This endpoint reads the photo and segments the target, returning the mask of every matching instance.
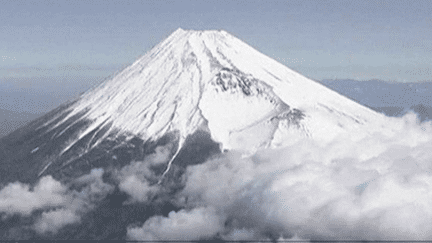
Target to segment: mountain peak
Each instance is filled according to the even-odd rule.
[[[220,33],[224,34],[228,33],[226,31],[222,29],[216,30],[200,30],[188,29],[184,29],[180,27],[179,28],[175,30],[172,34],[182,33],[186,32],[191,33],[203,34],[216,33]]]
[[[60,144],[59,157],[84,143],[82,154],[92,150],[110,138],[123,137],[127,140],[137,137],[145,141],[156,141],[167,134],[177,134],[178,143],[176,155],[181,149],[186,138],[200,129],[208,131],[214,141],[220,144],[222,149],[235,149],[249,153],[259,148],[284,146],[299,139],[308,138],[326,141],[341,133],[363,131],[372,132],[382,120],[383,116],[348,99],[301,75],[257,51],[242,41],[223,30],[207,30],[203,31],[185,30],[179,28],[145,55],[114,77],[93,90],[86,93],[66,109],[54,115],[37,128],[55,132],[53,138],[58,137],[72,129],[77,124],[85,124],[74,130],[73,136]],[[49,162],[41,171],[39,176],[50,166]]]
[[[76,114],[84,112],[85,118],[94,121],[94,128],[105,122],[112,122],[114,127],[120,130],[140,135],[143,139],[157,139],[167,132],[176,130],[185,138],[206,122],[212,132],[213,138],[227,148],[245,147],[230,140],[229,135],[243,130],[266,119],[274,119],[284,112],[300,111],[318,106],[329,111],[338,110],[343,116],[357,124],[372,120],[379,115],[335,93],[291,70],[262,54],[235,37],[222,30],[184,30],[180,28],[130,66],[113,78],[93,91],[85,94],[73,107],[64,121]],[[309,136],[313,134],[305,124],[298,122],[302,136]],[[267,146],[273,143],[269,141],[251,145],[251,148]],[[92,130],[93,126],[88,128],[84,133]],[[334,106],[343,106],[342,111]]]

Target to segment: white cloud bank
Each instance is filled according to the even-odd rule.
[[[164,240],[197,240],[213,236],[215,234],[223,229],[223,222],[213,208],[204,208],[198,207],[189,211],[183,210],[176,212],[173,211],[169,213],[168,217],[157,216],[153,217],[146,221],[142,227],[132,227],[128,229],[128,236],[132,239],[144,240],[148,241],[157,240],[157,241]]]
[[[359,141],[347,137],[334,139],[331,143],[325,145],[309,140],[303,140],[291,146],[282,149],[261,151],[247,159],[234,152],[230,152],[221,157],[188,168],[186,187],[178,196],[178,203],[191,210],[172,212],[166,217],[156,216],[149,219],[140,227],[128,227],[128,238],[138,240],[193,240],[217,237],[227,240],[240,240],[291,239],[304,239],[321,240],[325,239],[378,240],[424,240],[432,238],[432,152],[432,123],[417,124],[412,113],[400,118],[389,118],[389,124],[394,132],[385,134],[379,133],[368,136]]]
[[[57,233],[57,231],[67,225],[81,222],[81,216],[94,208],[97,202],[105,198],[114,188],[112,185],[103,182],[102,177],[104,173],[103,169],[100,168],[91,170],[91,172],[76,179],[68,184],[63,184],[49,176],[42,177],[34,187],[20,182],[11,183],[0,190],[0,216],[3,216],[3,220],[8,218],[9,216],[17,214],[26,217],[30,217],[36,210],[42,210],[41,214],[36,220],[32,227],[38,234],[53,233]],[[126,203],[139,202],[146,202],[150,200],[152,195],[158,192],[160,188],[157,184],[150,185],[150,181],[156,181],[159,179],[149,167],[159,165],[168,161],[171,149],[170,145],[157,147],[154,153],[148,156],[145,161],[138,162],[134,162],[124,167],[119,171],[114,171],[118,184],[120,190],[128,194],[132,198]],[[71,188],[81,188],[79,190]]]
[[[80,216],[79,216],[73,211],[69,209],[58,209],[60,210],[56,210],[48,212],[43,212],[42,215],[37,221],[34,226],[34,229],[39,233],[44,233],[48,232],[55,233],[60,229],[69,224],[77,223],[80,222]]]
[[[103,169],[93,169],[90,174],[85,175],[75,180],[72,184],[81,186],[81,191],[72,190],[68,187],[71,185],[65,185],[54,179],[50,176],[46,176],[40,179],[38,183],[32,189],[29,185],[18,182],[9,184],[0,191],[0,214],[3,213],[4,219],[11,215],[17,214],[29,217],[37,210],[43,210],[42,214],[36,219],[32,227],[38,234],[51,233],[55,233],[60,229],[67,225],[80,222],[82,215],[94,207],[95,202],[104,198],[113,188],[102,181]]]
[[[30,186],[19,182],[11,183],[9,184],[0,191],[0,213],[13,214],[20,214],[26,216],[30,215],[35,210],[40,208],[58,206],[64,205],[66,201],[65,195],[67,188],[50,176],[47,176],[42,178],[31,191]]]
[[[162,188],[158,185],[159,175],[157,175],[152,171],[151,167],[165,165],[170,160],[171,156],[172,145],[169,144],[164,146],[159,146],[155,148],[155,152],[147,156],[144,161],[134,161],[130,164],[124,167],[116,174],[116,178],[119,184],[119,189],[127,194],[131,197],[126,203],[143,202],[141,203],[149,202],[154,194],[159,193]]]
[[[194,240],[215,238],[236,241],[279,239],[283,240],[306,239],[318,240],[322,239],[381,240],[426,240],[432,238],[432,207],[432,127],[431,123],[416,124],[415,118],[411,113],[401,118],[389,118],[389,126],[393,128],[392,133],[376,133],[358,140],[347,137],[336,138],[328,144],[322,144],[306,139],[284,148],[276,150],[263,150],[245,159],[234,151],[202,164],[187,167],[185,188],[173,199],[183,210],[170,213],[167,217],[159,216],[151,217],[141,225],[132,225],[127,228],[127,238],[135,240]],[[64,185],[49,176],[44,177],[33,187],[17,182],[9,184],[0,191],[0,214],[8,216],[15,214],[29,216],[36,210],[43,210],[32,226],[37,233],[55,233],[64,226],[80,222],[81,216],[93,208],[96,202],[106,196],[113,188],[102,181],[103,169],[93,169],[91,173],[73,181],[81,190],[70,189],[69,185]],[[151,203],[151,196],[163,192],[163,188],[154,183],[159,179],[150,168],[166,162],[169,157],[169,149],[161,147],[145,161],[132,163],[116,173],[120,189],[128,194],[133,202]]]

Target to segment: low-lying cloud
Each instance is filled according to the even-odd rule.
[[[54,234],[67,225],[79,223],[82,221],[82,216],[95,208],[99,202],[105,198],[108,194],[114,190],[114,186],[103,181],[102,177],[105,171],[101,168],[95,168],[89,173],[78,178],[67,184],[63,184],[49,175],[41,178],[35,186],[33,186],[19,182],[10,183],[0,190],[0,215],[5,220],[14,215],[18,215],[29,218],[36,217],[31,227],[37,234]],[[153,195],[160,192],[160,186],[156,183],[159,178],[150,167],[155,166],[159,166],[168,161],[171,151],[171,145],[157,147],[153,153],[146,157],[145,161],[135,161],[119,170],[111,171],[114,175],[119,190],[125,193],[131,197],[125,204],[136,203],[141,203],[150,201]]]
[[[43,212],[40,218],[35,222],[34,229],[39,233],[44,233],[48,232],[55,233],[60,229],[67,225],[80,222],[80,217],[73,210],[69,209],[60,209],[56,210],[47,212]]]
[[[55,180],[49,175],[41,178],[33,188],[29,185],[18,182],[12,183],[3,188],[0,192],[0,215],[2,212],[4,220],[13,215],[17,214],[26,217],[30,217],[37,211],[43,211],[40,215],[36,217],[31,228],[40,234],[51,233],[57,233],[57,231],[67,225],[81,222],[81,216],[94,208],[96,202],[104,198],[114,188],[110,185],[102,181],[103,169],[93,169],[90,174],[85,175],[75,180],[69,185],[63,184]],[[80,187],[79,191],[70,188],[73,186]]]
[[[147,181],[143,179],[139,179],[136,175],[130,175],[120,182],[119,186],[120,190],[126,193],[131,196],[132,200],[132,202],[146,202],[150,200],[151,199],[151,195],[152,193],[157,191],[157,186],[150,186],[148,182]]]
[[[155,152],[147,156],[144,161],[134,161],[130,164],[123,167],[121,170],[116,173],[116,178],[118,182],[119,189],[127,194],[131,197],[126,203],[142,202],[143,203],[148,202],[155,194],[160,193],[161,188],[158,183],[160,176],[151,168],[155,166],[160,166],[164,167],[169,160],[172,153],[172,145],[169,144],[164,146],[159,146],[155,148]]]
[[[128,227],[128,238],[138,240],[188,240],[207,239],[213,237],[226,240],[306,239],[315,240],[424,240],[432,238],[430,227],[432,223],[432,153],[432,128],[431,123],[418,124],[413,113],[400,118],[388,118],[393,132],[372,134],[357,141],[348,137],[338,138],[325,145],[306,139],[282,149],[261,151],[250,157],[244,159],[240,154],[233,151],[201,164],[188,167],[186,186],[177,196],[177,203],[188,209],[170,213],[168,217],[156,216],[149,219],[141,226]],[[198,221],[207,217],[207,227],[212,227],[204,230]],[[180,225],[179,217],[184,219]],[[213,213],[209,216],[208,209]],[[208,233],[200,234],[203,230]]]
[[[128,229],[128,234],[130,238],[148,241],[175,240],[196,240],[203,239],[210,237],[223,230],[224,226],[224,222],[220,216],[215,210],[214,208],[198,207],[191,210],[181,210],[177,212],[171,211],[167,217],[157,216],[153,217],[146,221],[142,227],[132,227]]]
[[[261,150],[249,157],[244,157],[240,152],[232,151],[198,165],[188,166],[184,175],[184,188],[172,196],[163,184],[158,184],[160,173],[155,172],[154,167],[164,167],[171,157],[172,149],[169,145],[159,147],[143,161],[135,161],[117,171],[111,171],[119,190],[129,196],[127,203],[154,204],[154,197],[174,203],[180,209],[171,212],[167,215],[156,215],[137,223],[126,225],[128,239],[153,241],[217,239],[230,241],[289,240],[424,240],[432,238],[430,227],[432,223],[432,151],[432,122],[418,124],[413,113],[400,118],[388,118],[389,131],[374,133],[364,137],[350,136],[337,137],[330,142],[324,144],[308,139],[301,140],[292,145],[278,149]],[[85,175],[68,184],[63,184],[48,176],[42,178],[34,187],[18,182],[9,184],[0,191],[0,214],[5,218],[16,215],[37,217],[31,222],[31,227],[37,234],[54,234],[68,225],[81,223],[85,214],[94,209],[97,202],[103,199],[115,188],[102,180],[104,169],[93,169],[90,174]]]
[[[9,184],[0,191],[0,213],[5,213],[9,215],[14,214],[20,214],[26,216],[30,215],[34,210],[46,207],[51,207],[64,205],[66,201],[65,193],[67,188],[59,182],[55,180],[50,176],[47,176],[42,178],[32,190],[29,185],[18,182],[12,183]]]

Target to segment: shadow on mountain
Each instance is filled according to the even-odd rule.
[[[167,216],[169,212],[180,210],[170,201],[175,193],[182,189],[184,185],[184,173],[189,165],[199,164],[220,153],[219,144],[214,142],[208,132],[199,130],[187,137],[183,146],[174,160],[170,171],[166,174],[162,183],[165,195],[157,195],[146,203],[125,203],[130,197],[124,193],[120,191],[113,173],[134,161],[145,161],[147,157],[154,153],[157,147],[171,144],[171,156],[176,153],[179,136],[175,133],[170,133],[154,141],[145,141],[138,137],[131,134],[107,134],[113,124],[104,124],[78,140],[64,152],[64,144],[68,144],[71,138],[76,138],[79,131],[89,126],[90,121],[83,119],[84,114],[78,114],[57,126],[52,125],[57,124],[68,115],[67,106],[63,106],[19,129],[0,140],[0,151],[3,165],[0,169],[2,187],[8,183],[17,181],[34,185],[40,177],[49,175],[66,185],[96,168],[103,168],[105,172],[102,178],[105,183],[115,186],[114,191],[104,198],[96,203],[94,209],[82,216],[80,222],[68,225],[61,229],[55,234],[49,233],[38,236],[31,227],[43,210],[36,211],[26,218],[16,215],[8,217],[3,217],[0,229],[0,239],[26,239],[43,240],[66,239],[95,239],[99,240],[114,239],[125,240],[127,225],[140,225],[153,215],[162,215]],[[48,162],[52,163],[39,177],[38,173]],[[165,164],[155,173],[161,175],[166,168]],[[94,141],[101,141],[96,145]]]

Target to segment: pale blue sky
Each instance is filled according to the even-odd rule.
[[[0,42],[1,66],[0,77],[30,77],[40,75],[59,76],[70,75],[108,75],[119,68],[132,62],[179,27],[186,29],[224,29],[250,44],[260,51],[278,60],[284,64],[314,79],[337,78],[367,79],[378,78],[386,80],[411,81],[432,80],[431,62],[432,58],[432,1],[297,1],[111,1],[25,1],[2,1],[0,13]]]
[[[371,1],[267,1],[203,1],[96,1],[24,0],[20,1],[0,1],[0,87],[1,91],[38,93],[52,97],[67,97],[75,95],[118,71],[145,53],[179,27],[186,29],[224,29],[269,56],[312,79],[355,79],[360,80],[377,79],[407,82],[432,80],[432,1],[387,1],[383,0]],[[11,99],[0,99],[0,109],[11,105]]]

